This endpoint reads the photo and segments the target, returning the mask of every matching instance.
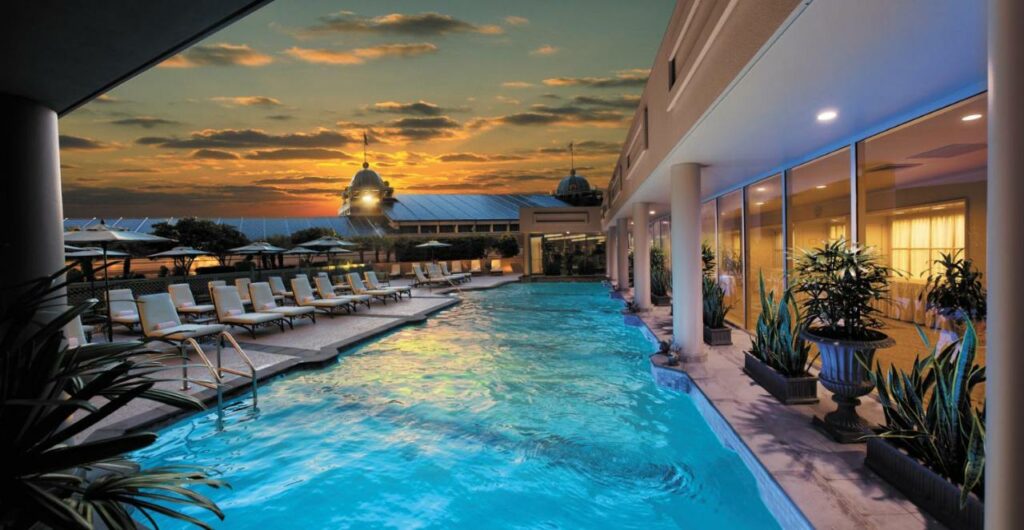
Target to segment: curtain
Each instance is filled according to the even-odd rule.
[[[952,213],[899,219],[893,219],[891,226],[891,267],[914,278],[924,278],[930,274],[933,261],[939,258],[940,253],[946,253],[964,249],[965,231],[965,217],[963,213]]]

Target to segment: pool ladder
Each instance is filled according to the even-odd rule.
[[[179,349],[183,360],[182,367],[182,390],[188,390],[191,382],[210,389],[215,390],[217,398],[217,420],[218,428],[223,427],[223,397],[224,377],[225,373],[250,379],[251,385],[251,391],[253,402],[253,409],[257,409],[258,401],[256,367],[232,335],[226,331],[221,331],[216,337],[216,365],[212,363],[199,343],[195,338],[188,338],[179,343]],[[190,379],[188,373],[188,363],[187,346],[191,346],[210,374],[211,379]],[[222,352],[226,340],[238,356],[248,368],[248,372],[222,366]]]

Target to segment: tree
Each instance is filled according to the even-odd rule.
[[[516,237],[509,235],[504,235],[497,240],[493,247],[503,258],[511,258],[517,256],[519,253],[520,248],[518,240]]]
[[[181,218],[176,224],[158,223],[153,225],[153,234],[176,240],[178,245],[191,247],[209,252],[216,256],[222,266],[227,264],[228,251],[233,248],[243,246],[249,243],[249,239],[234,226],[223,224],[218,224],[208,220],[193,218]]]
[[[309,241],[311,241],[326,236],[337,236],[336,232],[331,228],[327,227],[311,227],[296,231],[291,234],[291,244],[296,245]]]

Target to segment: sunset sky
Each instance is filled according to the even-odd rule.
[[[369,163],[396,188],[396,194],[550,192],[569,168],[567,143],[576,142],[578,171],[602,188],[607,182],[674,2],[670,0],[486,1],[338,1],[278,0],[60,120],[65,217],[300,216],[336,215],[341,191],[362,162],[362,134],[369,134]]]

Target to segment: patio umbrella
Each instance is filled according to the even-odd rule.
[[[91,262],[95,259],[103,257],[103,249],[99,247],[88,247],[78,248],[65,245],[65,247],[75,248],[75,251],[66,252],[65,258],[69,260],[74,260],[80,263],[87,261]],[[126,257],[130,254],[123,252],[111,250],[107,252],[107,257]],[[95,289],[94,287],[95,277],[94,271],[90,276],[90,296],[95,299]]]
[[[64,247],[64,251],[67,252],[74,252],[82,250],[82,248],[77,247],[65,244]]]
[[[431,240],[427,242],[417,245],[416,244],[416,248],[429,248],[430,250],[431,261],[434,261],[434,249],[439,248],[448,247],[452,246],[449,244],[440,242],[436,240]]]
[[[277,254],[285,251],[286,249],[281,248],[264,241],[257,241],[244,246],[235,248],[229,251],[235,254],[246,255],[255,255],[259,260],[263,255],[272,254]],[[261,268],[257,267],[257,277],[261,278]]]
[[[343,240],[335,236],[321,236],[319,238],[299,244],[300,247],[315,249],[320,253],[324,254],[329,264],[333,254],[346,252],[345,247],[356,245],[351,242]]]
[[[299,256],[302,261],[308,270],[310,256],[318,254],[318,252],[314,250],[307,248],[299,246],[283,252],[284,256],[285,255]]]
[[[173,258],[176,266],[180,263],[180,267],[183,272],[183,275],[187,277],[190,269],[195,259],[200,256],[207,256],[212,255],[212,253],[186,246],[177,246],[169,250],[152,254],[148,256],[151,260],[163,258]]]
[[[107,226],[102,219],[99,224],[82,229],[63,233],[65,243],[92,243],[100,245],[104,266],[104,287],[107,294],[106,301],[107,335],[108,342],[112,342],[112,325],[109,298],[109,276],[106,272],[108,265],[107,259],[110,254],[108,247],[112,243],[164,242],[171,240],[170,239],[142,232],[120,230]]]

